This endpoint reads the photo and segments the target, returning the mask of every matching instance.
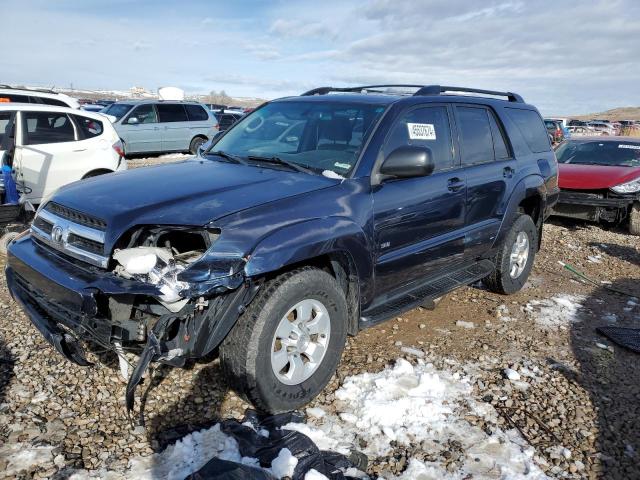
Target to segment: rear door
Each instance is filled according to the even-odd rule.
[[[458,105],[454,106],[462,166],[466,180],[465,255],[468,259],[477,257],[488,250],[498,232],[508,199],[507,195],[515,178],[516,168],[516,161],[508,144],[505,139],[504,130],[491,108],[475,104],[473,105]]]
[[[435,164],[435,170],[430,176],[386,181],[376,187],[373,196],[374,210],[376,296],[380,297],[409,287],[431,273],[462,260],[464,252],[464,235],[461,230],[465,220],[465,190],[464,179],[459,170],[452,140],[450,110],[445,104],[430,104],[411,108],[399,115],[386,140],[382,152],[385,158],[398,147],[408,145],[417,145],[430,148]]]
[[[159,127],[161,128],[162,144],[162,151],[186,151],[188,150],[191,139],[187,114],[183,104],[177,103],[157,103],[156,107],[159,119]]]
[[[126,153],[156,152],[162,151],[162,133],[159,126],[157,113],[154,104],[142,104],[135,107],[122,121],[118,128],[118,132],[120,136],[125,143],[125,149]]]
[[[20,140],[16,149],[16,158],[14,162],[17,174],[17,183],[19,188],[24,191],[28,200],[35,204],[39,204],[43,198],[49,195],[61,186],[82,178],[86,170],[86,156],[90,153],[85,145],[79,142],[80,138],[77,127],[67,113],[45,111],[20,111]]]

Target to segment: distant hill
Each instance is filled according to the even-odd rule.
[[[614,109],[608,110],[604,112],[581,115],[576,115],[570,117],[572,118],[584,120],[593,119],[620,120],[640,120],[640,107],[620,107]]]

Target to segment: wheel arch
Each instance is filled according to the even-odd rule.
[[[106,168],[97,168],[95,169],[90,171],[83,175],[82,179],[85,179],[101,175],[110,173],[114,173],[114,170],[113,170]]]

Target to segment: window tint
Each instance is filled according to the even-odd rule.
[[[140,105],[133,110],[124,123],[129,124],[131,118],[137,118],[137,123],[141,124],[154,123],[158,122],[156,111],[152,104],[143,104],[145,105]]]
[[[538,113],[532,110],[528,110],[511,108],[505,108],[510,118],[516,125],[520,131],[532,152],[537,153],[549,151],[551,147],[546,129]]]
[[[453,163],[452,146],[449,121],[446,107],[440,106],[435,106],[416,109],[408,112],[398,120],[392,129],[384,148],[385,157],[397,148],[404,145],[411,145],[428,147],[431,151],[435,166],[435,171],[446,169],[451,167]]]
[[[493,140],[490,126],[488,113],[486,109],[473,107],[456,107],[461,144],[462,162],[464,165],[468,165],[489,162],[495,160],[494,153]]]
[[[228,114],[223,114],[218,116],[219,126],[220,130],[224,130],[223,131],[227,129],[235,123],[237,119],[234,115]]]
[[[8,94],[0,93],[0,102],[6,102],[25,103],[29,103],[29,97],[25,95]]]
[[[207,113],[202,106],[199,105],[189,104],[184,105],[188,116],[189,121],[205,121],[209,118]]]
[[[5,111],[0,112],[0,150],[1,150],[7,147],[3,143],[5,140],[5,135],[11,133],[6,130],[9,126],[10,119],[13,112]]]
[[[496,119],[494,114],[490,112],[489,117],[494,146],[495,158],[499,160],[504,159],[511,158],[511,155],[507,146],[504,136],[503,131],[499,126]]]
[[[163,103],[155,105],[158,111],[160,122],[180,122],[188,120],[186,112],[182,104],[161,104]]]
[[[69,142],[75,140],[75,133],[73,125],[69,117],[65,113],[47,112],[23,112],[22,116],[23,120],[24,144],[29,145],[47,144],[52,143]]]
[[[60,100],[50,98],[42,97],[31,97],[32,103],[41,103],[49,105],[68,107],[69,105],[66,103]]]
[[[103,132],[103,125],[100,121],[90,118],[78,115],[73,115],[73,117],[79,127],[81,134],[84,139],[92,138],[101,135]]]

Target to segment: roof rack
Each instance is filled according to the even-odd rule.
[[[51,89],[39,88],[18,87],[5,84],[0,84],[0,88],[11,89],[27,91],[37,92],[44,93],[57,94],[59,93]]]
[[[511,92],[505,92],[461,87],[432,85],[396,84],[390,84],[386,85],[374,85],[351,87],[321,87],[310,90],[302,94],[302,96],[325,95],[334,92],[357,92],[368,91],[378,93],[386,93],[379,89],[384,88],[417,88],[418,90],[411,95],[416,96],[440,95],[447,92],[453,92],[474,93],[486,95],[506,97],[509,102],[524,103],[523,98],[518,94]]]
[[[450,92],[476,93],[486,95],[507,97],[509,102],[525,103],[524,102],[523,98],[518,94],[511,92],[505,92],[471,88],[463,87],[432,85],[424,86],[414,93],[414,96],[418,96],[439,95],[443,93]]]

